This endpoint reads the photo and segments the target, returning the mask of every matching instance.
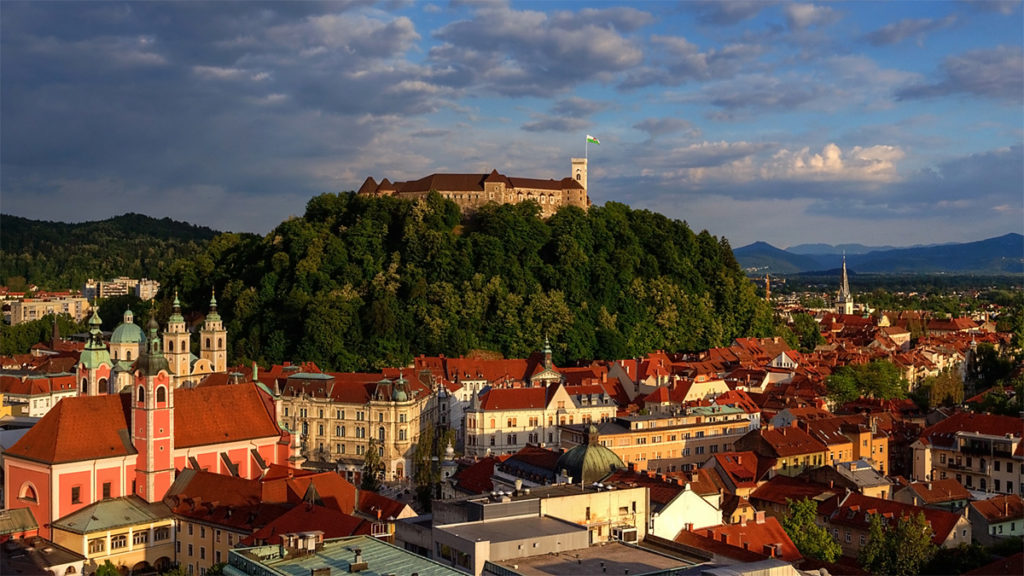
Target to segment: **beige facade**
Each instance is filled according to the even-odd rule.
[[[358,383],[337,381],[342,375],[300,373],[290,377],[278,399],[279,420],[289,429],[298,435],[303,444],[303,452],[308,460],[335,464],[344,472],[348,481],[357,482],[365,454],[371,440],[375,441],[385,466],[385,480],[402,480],[412,476],[412,459],[415,446],[423,429],[437,426],[436,394],[427,386],[421,384],[409,386],[404,397],[395,393],[396,382],[387,381]]]
[[[190,519],[179,519],[178,526],[176,548],[177,560],[187,573],[202,576],[212,565],[227,561],[229,552],[244,538],[250,535],[242,530],[230,530],[223,526],[203,523]]]
[[[689,408],[685,413],[672,416],[656,415],[621,417],[598,426],[598,441],[621,458],[624,463],[631,464],[638,470],[652,469],[660,472],[699,466],[715,453],[732,451],[734,442],[752,429],[753,425],[749,414],[741,409],[725,406]],[[562,427],[561,448],[569,449],[585,442],[585,429],[581,427]]]
[[[492,389],[465,411],[465,455],[482,457],[487,455],[510,454],[517,452],[528,444],[551,447],[560,445],[559,433],[562,426],[603,422],[615,417],[618,405],[606,394],[583,395],[571,396],[562,385],[552,384],[544,387],[501,389]]]
[[[91,306],[86,298],[80,297],[60,297],[56,298],[28,298],[11,301],[11,313],[10,324],[15,325],[40,319],[47,315],[56,314],[66,314],[77,322],[84,321],[91,310]]]
[[[161,518],[144,519],[133,514],[116,517],[105,515],[93,516],[99,520],[82,524],[82,529],[64,524],[71,524],[66,517],[53,525],[52,542],[86,557],[84,573],[90,573],[109,560],[112,564],[125,570],[145,570],[148,566],[167,570],[175,557],[174,547],[175,537],[174,519],[168,514]],[[134,518],[134,522],[124,520]]]

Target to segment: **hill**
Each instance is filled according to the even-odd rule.
[[[0,213],[0,285],[34,284],[53,290],[81,287],[88,278],[109,278],[117,276],[145,277],[159,279],[174,260],[194,256],[219,233],[208,228],[175,221],[168,218],[158,219],[139,214],[130,213],[100,221],[73,223],[38,221]]]
[[[1013,233],[976,242],[877,250],[862,254],[846,254],[847,267],[860,273],[944,274],[945,273],[991,275],[1024,273],[1024,235]],[[750,272],[764,272],[766,266],[774,273],[786,274],[808,272],[816,272],[841,267],[842,255],[833,252],[814,254],[797,254],[776,248],[761,241],[735,250],[734,254],[742,267]]]
[[[271,363],[306,359],[331,370],[355,370],[408,364],[415,354],[462,355],[471,350],[491,350],[509,357],[527,357],[550,339],[557,363],[594,358],[626,358],[655,349],[688,351],[726,344],[738,336],[771,336],[772,314],[740,269],[727,242],[704,231],[696,235],[684,222],[614,203],[585,210],[565,206],[548,219],[538,218],[538,204],[488,205],[463,222],[457,205],[434,193],[419,201],[325,193],[309,201],[304,217],[286,220],[264,238],[222,234],[196,258],[199,266],[174,265],[167,283],[180,291],[184,308],[205,310],[213,283],[231,338],[231,360]]]

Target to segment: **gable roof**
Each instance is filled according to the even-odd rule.
[[[44,463],[53,464],[131,455],[136,453],[129,432],[131,394],[110,395],[69,397],[61,400],[13,446],[7,450],[6,455]],[[277,436],[281,433],[269,412],[255,384],[250,384],[174,390],[174,412],[175,448],[186,448]]]
[[[987,500],[976,501],[971,502],[970,505],[990,523],[997,522],[1004,522],[1012,520],[1018,520],[1024,518],[1024,501],[1019,495],[1013,494],[997,496]]]
[[[318,530],[323,531],[324,538],[334,538],[371,533],[371,525],[369,521],[329,508],[313,504],[300,504],[269,522],[251,535],[241,541],[242,545],[250,546],[256,544],[280,544],[282,534]]]

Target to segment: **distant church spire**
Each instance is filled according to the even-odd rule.
[[[838,300],[837,309],[838,314],[852,315],[854,312],[854,304],[852,295],[850,291],[846,264],[845,251],[843,257],[841,284]]]

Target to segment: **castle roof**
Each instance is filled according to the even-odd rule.
[[[559,180],[509,177],[492,170],[490,174],[470,173],[435,173],[416,180],[401,182],[396,182],[392,185],[386,178],[377,186],[372,178],[368,178],[359,189],[360,194],[388,192],[392,190],[400,194],[418,194],[432,191],[451,192],[483,192],[485,182],[499,182],[512,189],[518,188],[540,190],[561,191],[571,189],[584,190],[583,186],[574,179],[566,177]]]

